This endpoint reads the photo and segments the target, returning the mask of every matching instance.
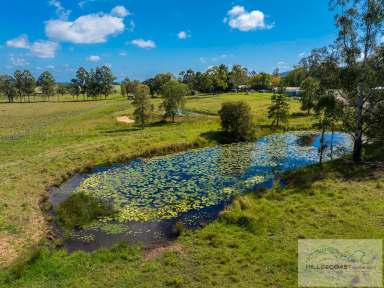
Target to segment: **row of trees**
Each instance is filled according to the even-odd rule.
[[[227,66],[222,64],[211,68],[204,72],[196,72],[191,69],[180,72],[178,77],[176,77],[170,73],[161,73],[152,78],[146,80],[141,83],[148,86],[152,97],[160,95],[163,85],[172,80],[176,80],[186,85],[187,85],[190,94],[204,93],[210,93],[214,94],[219,93],[252,89],[255,90],[272,90],[272,88],[277,87],[281,84],[282,80],[279,76],[278,70],[273,73],[275,74],[249,72],[248,69],[240,65],[234,65],[231,70]],[[133,93],[133,89],[140,81],[132,81],[127,77],[121,84],[121,94],[125,96]]]
[[[0,91],[8,100],[11,103],[16,101],[21,102],[31,101],[31,96],[33,96],[36,101],[36,94],[41,94],[48,102],[53,95],[63,95],[67,93],[72,95],[78,98],[81,94],[85,98],[99,99],[101,97],[107,98],[113,90],[113,84],[116,78],[113,75],[111,69],[107,66],[103,66],[89,71],[83,68],[79,68],[74,79],[72,79],[70,84],[58,84],[52,74],[48,71],[43,72],[37,79],[33,76],[31,72],[27,70],[21,71],[19,70],[15,71],[14,75],[4,75],[0,76]],[[41,93],[36,92],[36,87],[40,88]]]

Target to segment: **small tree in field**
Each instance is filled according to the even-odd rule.
[[[151,102],[150,90],[148,86],[142,84],[138,84],[134,92],[134,99],[133,104],[135,108],[134,115],[135,120],[138,125],[143,129],[144,129],[146,122],[151,116],[151,114],[153,110],[153,106]]]
[[[221,120],[221,125],[223,130],[230,136],[232,141],[246,141],[251,139],[254,131],[252,118],[250,106],[246,103],[241,101],[239,102],[228,102],[223,104],[221,109],[219,113]]]
[[[165,117],[171,117],[173,123],[175,121],[175,117],[180,111],[183,107],[185,103],[185,97],[188,93],[188,86],[175,80],[171,80],[162,86],[161,93],[164,99],[162,106],[165,111]]]
[[[271,100],[271,104],[268,109],[268,118],[273,120],[272,121],[272,125],[278,127],[282,123],[286,124],[288,123],[289,115],[289,104],[287,100],[287,98],[283,93],[283,88],[280,88],[278,92],[278,93],[273,95]]]

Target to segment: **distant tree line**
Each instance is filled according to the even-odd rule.
[[[277,69],[274,74],[250,72],[244,67],[240,65],[234,65],[230,70],[227,65],[222,64],[210,68],[204,72],[196,72],[191,69],[180,72],[177,77],[170,73],[161,73],[152,78],[143,81],[142,84],[146,85],[150,90],[150,95],[153,97],[160,96],[162,88],[166,83],[172,80],[175,80],[186,85],[189,89],[188,93],[192,95],[204,93],[215,94],[229,92],[236,92],[252,90],[271,90],[281,85],[283,81]],[[125,78],[121,84],[121,94],[124,96],[128,96],[133,93],[135,85],[139,84],[140,82],[136,80],[132,81],[128,78]]]
[[[18,70],[12,75],[0,75],[0,93],[5,96],[9,103],[18,102],[32,102],[32,97],[35,102],[37,95],[44,97],[47,102],[54,94],[62,96],[67,93],[79,99],[79,96],[83,96],[83,99],[106,99],[113,91],[113,85],[116,78],[112,73],[111,69],[107,66],[102,66],[88,71],[84,68],[79,68],[74,79],[73,78],[69,84],[63,84],[57,83],[54,77],[49,71],[45,71],[36,79],[29,70],[22,71]],[[35,89],[39,87],[39,91]]]

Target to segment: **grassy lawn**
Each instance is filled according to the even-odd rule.
[[[46,237],[47,225],[40,207],[41,200],[47,196],[47,187],[59,184],[76,172],[95,165],[127,160],[143,155],[163,154],[198,146],[215,144],[213,139],[201,136],[219,129],[219,120],[215,115],[224,101],[243,100],[251,104],[257,126],[265,126],[268,122],[266,110],[270,102],[270,94],[227,95],[194,97],[188,100],[187,109],[198,113],[181,118],[174,124],[159,122],[159,115],[149,127],[142,131],[131,125],[117,123],[116,117],[123,115],[132,115],[132,107],[127,100],[118,97],[105,101],[16,104],[0,104],[0,261],[3,267],[13,264],[11,270],[0,274],[0,286],[25,287],[202,287],[210,286],[227,287],[283,286],[296,286],[296,247],[298,238],[383,238],[384,212],[382,208],[384,197],[384,173],[373,167],[359,167],[367,173],[352,172],[347,175],[349,165],[341,162],[327,165],[323,172],[315,168],[307,168],[300,181],[295,181],[299,176],[292,177],[291,184],[281,192],[273,191],[263,196],[251,194],[238,199],[219,220],[200,230],[186,233],[165,253],[156,258],[143,256],[139,248],[121,246],[109,251],[99,251],[91,254],[75,253],[69,256],[65,252],[46,248],[34,249]],[[291,116],[289,129],[305,129],[311,127],[311,118],[301,115],[298,101],[291,100]],[[14,265],[14,260],[30,259],[25,265]],[[155,99],[154,103],[157,107],[161,100]]]
[[[339,160],[321,167],[315,166],[288,175],[286,188],[248,194],[238,198],[222,215],[217,221],[200,230],[187,232],[164,253],[160,253],[158,257],[150,257],[140,249],[122,245],[108,251],[104,250],[89,254],[83,253],[75,253],[69,256],[64,251],[53,251],[47,248],[42,248],[35,253],[28,264],[14,267],[11,272],[3,275],[3,287],[247,287],[297,287],[297,239],[309,238],[382,239],[384,235],[384,211],[382,205],[384,198],[384,174],[382,163],[372,163],[355,167],[347,160]]]

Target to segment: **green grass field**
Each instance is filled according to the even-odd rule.
[[[137,157],[169,153],[193,147],[215,144],[214,140],[203,135],[219,130],[218,110],[223,102],[233,100],[244,100],[250,104],[260,134],[270,133],[265,126],[269,123],[266,112],[270,101],[270,94],[227,94],[215,96],[190,97],[185,108],[195,112],[178,120],[175,124],[160,122],[159,110],[152,124],[144,130],[139,130],[131,125],[117,123],[116,116],[132,115],[133,108],[128,101],[117,96],[105,101],[44,103],[0,104],[0,255],[0,263],[5,269],[0,274],[0,286],[9,287],[264,287],[297,287],[297,238],[384,238],[384,212],[382,208],[384,197],[384,174],[380,165],[365,165],[355,169],[348,162],[338,161],[328,164],[321,170],[316,166],[290,177],[289,185],[281,191],[268,191],[262,197],[251,194],[238,198],[219,220],[200,230],[187,232],[164,253],[159,253],[159,257],[152,257],[136,247],[119,246],[109,251],[104,250],[89,254],[79,252],[68,256],[66,252],[48,248],[45,240],[48,226],[40,206],[50,186],[59,184],[76,172],[96,165],[124,161]],[[297,101],[292,99],[289,129],[309,129],[313,119],[302,114]],[[154,103],[157,107],[161,100],[155,99]]]

